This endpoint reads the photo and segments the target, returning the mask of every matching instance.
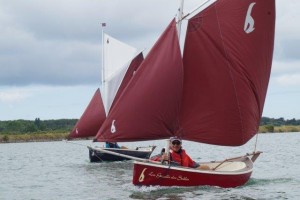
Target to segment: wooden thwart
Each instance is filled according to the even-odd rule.
[[[257,151],[252,153],[247,153],[246,155],[232,158],[226,159],[224,160],[214,168],[211,170],[215,170],[223,164],[228,161],[230,161],[241,158],[246,157],[248,157],[252,155],[251,160],[253,162],[255,161],[262,152],[261,151]]]

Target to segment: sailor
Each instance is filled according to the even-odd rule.
[[[105,142],[105,148],[110,148],[125,149],[129,149],[125,146],[121,146],[121,147],[116,143],[118,142]]]
[[[119,150],[120,146],[115,142],[105,142],[105,147],[108,148],[118,148]]]
[[[209,166],[205,165],[201,165],[198,163],[192,160],[190,157],[182,147],[182,140],[178,137],[175,136],[170,138],[170,146],[169,159],[167,153],[163,153],[161,157],[159,158],[156,157],[155,160],[157,160],[161,159],[162,161],[169,160],[169,161],[171,164],[171,165],[188,167],[192,168],[196,168],[204,170],[208,170],[210,169]]]

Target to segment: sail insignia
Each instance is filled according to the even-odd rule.
[[[113,120],[111,126],[111,133],[115,133],[116,132],[116,128],[114,123],[115,123],[116,120]]]
[[[275,19],[275,0],[254,1],[250,0],[218,0],[199,12],[188,18],[183,50],[181,50],[175,20],[170,23],[146,56],[135,75],[131,79],[115,101],[108,114],[96,137],[99,142],[111,141],[124,142],[164,139],[175,135],[180,136],[185,140],[224,146],[239,146],[244,144],[256,134],[263,109],[271,71],[274,43]],[[118,134],[112,134],[112,122],[118,118]]]
[[[254,6],[256,3],[254,2],[249,5],[245,21],[244,30],[247,34],[248,34],[254,31],[255,27],[254,29],[254,20],[252,16],[251,15],[252,10]]]

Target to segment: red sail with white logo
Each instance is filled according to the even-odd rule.
[[[183,54],[183,59],[180,55],[179,45],[174,20],[168,27],[152,49],[133,78],[124,90],[97,135],[97,141],[131,141],[163,139],[173,135],[179,135],[182,139],[211,144],[230,146],[236,146],[243,145],[257,133],[264,105],[271,69],[274,44],[275,18],[275,0],[252,1],[248,0],[220,0],[213,3],[205,9],[188,19],[188,23]]]
[[[171,136],[178,128],[178,120],[181,97],[183,76],[182,75],[182,61],[176,28],[175,20],[173,20],[158,40],[145,59],[112,108],[106,120],[96,136],[98,141],[126,141],[149,140],[165,138]]]
[[[81,117],[78,121],[73,129],[70,133],[67,139],[80,138],[94,137],[96,136],[98,131],[102,125],[106,118],[106,116],[103,103],[101,96],[100,90],[98,88],[95,93],[88,106]],[[114,100],[112,104],[112,107],[119,97],[120,95],[127,85],[132,77],[134,73],[138,68],[142,62],[144,58],[142,52],[135,56],[131,61],[124,77],[118,90]]]
[[[220,0],[211,5],[207,8],[193,17],[189,20],[185,42],[183,61],[184,67],[184,82],[181,118],[181,122],[182,128],[178,135],[185,139],[204,143],[231,146],[236,146],[244,144],[257,133],[263,109],[270,73],[272,62],[275,24],[275,0],[269,0],[253,1],[247,0]]]
[[[169,134],[175,135],[187,140],[216,145],[237,146],[243,145],[257,133],[263,109],[271,70],[273,52],[275,23],[275,0],[219,0],[217,1],[205,1],[211,4],[200,12],[187,14],[183,19],[188,19],[188,23],[183,53],[183,70],[178,80],[170,79],[168,73],[163,74],[167,80],[181,83],[183,80],[183,87],[177,87],[181,97],[174,95],[170,98],[169,93],[157,97],[152,103],[145,106],[150,109],[136,110],[134,114],[140,118],[136,124],[131,123],[127,126],[138,126],[139,130],[132,128],[136,137],[147,139],[150,135],[148,129],[157,123],[171,127],[172,123],[177,125],[177,119],[179,119],[179,127],[175,130],[158,130],[156,134],[161,134],[160,138],[154,134],[151,139],[163,139]],[[256,144],[254,151],[241,156],[206,162],[202,161],[200,167],[192,168],[174,165],[172,160],[165,160],[166,164],[150,160],[135,160],[133,170],[133,185],[148,186],[158,185],[163,186],[203,186],[236,187],[246,184],[251,176],[254,162],[262,152],[256,150]],[[161,110],[153,108],[152,104],[164,102],[161,100],[167,97],[172,99],[164,105],[170,105],[174,102],[180,102],[180,110],[177,117],[173,117],[173,121],[168,121],[146,117],[149,113],[153,115],[159,115]],[[135,92],[125,94],[139,96],[143,100],[144,94],[139,91]],[[169,143],[171,149],[175,151],[177,143]],[[183,6],[183,0],[179,11],[179,20],[182,20],[181,14]],[[131,112],[122,112],[118,115],[131,116]],[[118,131],[118,118],[113,118],[116,125]],[[144,119],[148,120],[148,124],[144,123],[138,124]],[[129,128],[121,134],[131,133]],[[162,62],[158,58],[154,63]],[[118,135],[117,131],[109,135]],[[150,73],[156,75],[157,70]],[[179,150],[174,154],[182,154]],[[127,106],[134,107],[135,103]],[[178,113],[173,111],[174,116]],[[155,79],[152,84],[156,84]]]

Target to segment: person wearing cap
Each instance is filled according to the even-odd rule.
[[[209,166],[205,165],[201,165],[191,159],[190,157],[182,147],[182,143],[181,139],[175,136],[170,138],[170,146],[169,159],[168,156],[165,152],[159,159],[160,159],[164,161],[168,159],[171,164],[171,165],[188,167],[201,169],[205,170],[209,170],[210,169]],[[158,159],[159,158],[154,159],[157,161]]]

